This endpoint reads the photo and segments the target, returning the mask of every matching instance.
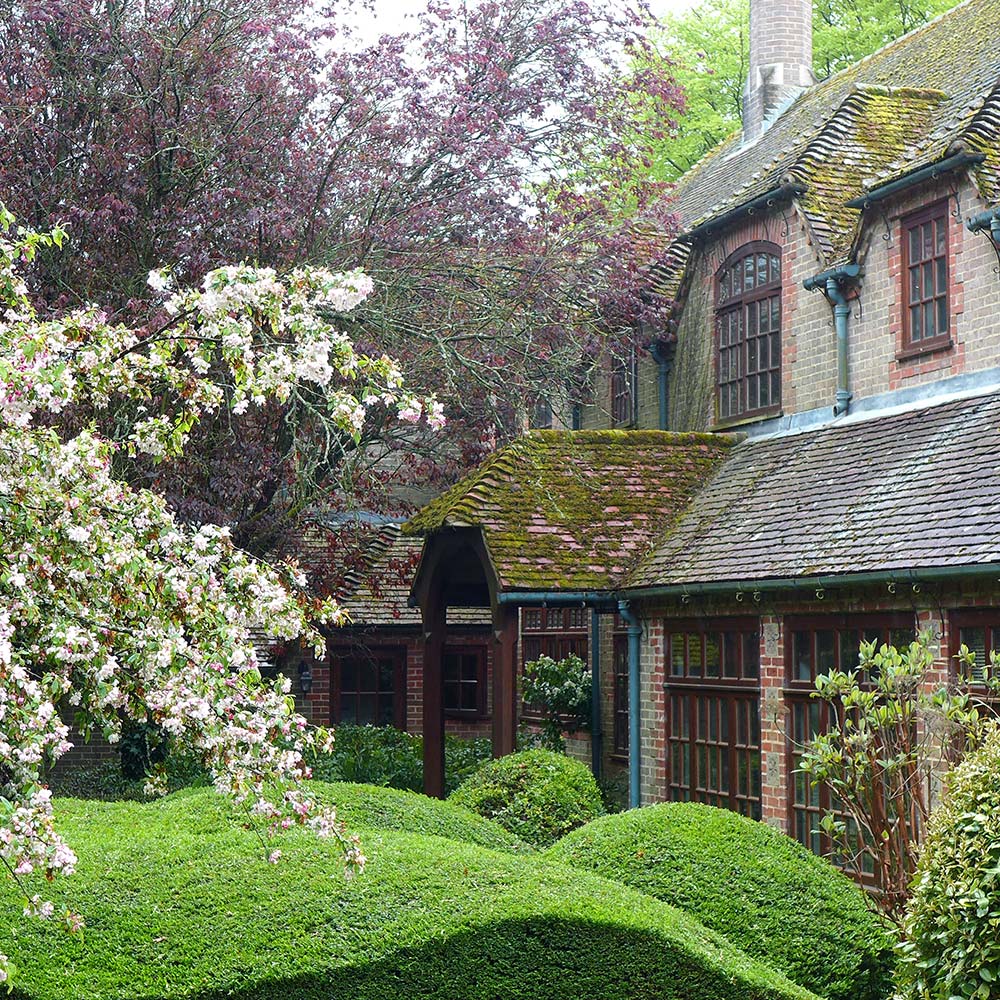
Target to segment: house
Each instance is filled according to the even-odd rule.
[[[956,676],[954,653],[963,642],[983,661],[1000,643],[1000,57],[994,39],[1000,0],[970,0],[824,82],[811,76],[811,5],[805,0],[753,0],[745,127],[683,176],[675,191],[680,233],[657,272],[657,286],[675,301],[668,324],[653,333],[650,355],[614,364],[576,417],[582,431],[533,430],[417,514],[399,536],[422,542],[409,604],[420,611],[419,670],[409,675],[414,716],[424,730],[427,792],[442,793],[445,696],[456,670],[447,655],[458,610],[487,617],[489,674],[479,673],[496,754],[514,749],[520,666],[538,653],[572,648],[588,657],[598,687],[591,748],[596,769],[628,768],[631,804],[692,798],[765,819],[819,852],[826,847],[816,821],[829,803],[796,772],[797,748],[823,721],[823,707],[808,696],[816,675],[855,662],[862,638],[906,643],[921,629],[934,635],[934,683],[975,683]]]

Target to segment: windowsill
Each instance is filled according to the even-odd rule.
[[[473,722],[480,722],[487,721],[491,718],[489,714],[477,712],[468,712],[445,710],[444,715],[445,719],[454,721]]]
[[[609,759],[613,762],[627,765],[629,758],[627,751],[622,751],[616,750],[609,755]]]
[[[950,338],[929,341],[902,349],[895,354],[895,361],[900,362],[908,362],[919,359],[925,356],[949,350],[954,347],[954,342]]]
[[[729,430],[781,416],[783,412],[781,407],[758,411],[751,414],[716,422],[709,429],[714,432]]]

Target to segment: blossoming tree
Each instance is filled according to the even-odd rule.
[[[114,743],[128,723],[153,723],[204,763],[218,789],[231,797],[260,837],[270,861],[279,859],[268,838],[297,823],[340,841],[348,875],[365,865],[361,846],[303,787],[305,748],[328,746],[329,733],[311,729],[295,711],[287,680],[262,680],[251,636],[300,637],[322,646],[315,624],[339,620],[337,605],[309,598],[295,566],[264,566],[234,546],[225,527],[189,527],[177,521],[160,496],[125,484],[114,472],[119,455],[142,452],[164,461],[180,454],[197,419],[225,408],[238,412],[306,388],[323,398],[334,425],[357,436],[370,412],[390,411],[403,420],[441,422],[438,405],[404,391],[401,374],[390,358],[361,355],[335,325],[336,315],[353,309],[372,289],[365,274],[299,269],[282,278],[270,270],[235,265],[210,272],[200,289],[169,293],[169,276],[155,271],[149,281],[166,295],[166,322],[141,336],[89,308],[42,321],[27,299],[22,273],[39,249],[63,243],[62,230],[42,234],[18,228],[0,206],[0,623],[0,868],[24,890],[26,915],[56,917],[53,905],[27,890],[24,877],[40,872],[48,878],[73,872],[75,855],[56,830],[44,770],[69,749],[66,710],[74,711],[84,733],[98,731]],[[135,418],[116,441],[100,435],[92,424],[68,433],[62,418],[82,402],[94,413],[113,401],[133,400]],[[0,983],[10,977],[9,961],[0,953]],[[71,931],[82,924],[78,914],[61,914]],[[153,773],[149,791],[163,787],[163,774]],[[143,406],[152,399],[160,401],[154,417]]]

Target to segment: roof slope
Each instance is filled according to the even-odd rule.
[[[423,543],[419,537],[404,535],[399,524],[387,523],[380,528],[365,549],[365,565],[346,576],[344,594],[339,599],[342,607],[349,615],[350,625],[355,627],[394,626],[419,629],[422,621],[420,609],[409,605],[409,597]],[[489,609],[449,607],[447,611],[448,624],[457,626],[489,625],[491,621]]]
[[[996,502],[1000,457],[1000,392],[988,395],[792,435],[746,441],[736,447],[672,531],[630,579],[632,586],[645,586],[773,579],[927,568],[947,568],[1000,561],[1000,503]]]
[[[1000,21],[1000,0],[968,0],[857,63],[806,90],[756,141],[743,145],[738,134],[718,146],[678,181],[675,205],[685,230],[799,178],[809,183],[812,199],[801,203],[808,218],[836,229],[843,203],[863,191],[944,157],[956,141],[980,152],[985,144],[992,154],[977,172],[981,186],[994,188],[997,181],[997,115],[981,115],[1000,79],[1000,49],[996,44],[996,29]],[[818,179],[815,168],[816,141],[821,141],[824,162],[834,165],[834,173]],[[853,159],[853,170],[841,170],[838,159]],[[825,247],[820,239],[820,250],[833,255],[841,248]]]
[[[447,527],[479,526],[502,590],[612,589],[686,508],[693,495],[729,452],[734,440],[726,436],[652,431],[534,431],[502,450],[450,490],[418,512],[403,528],[410,534],[428,534]]]

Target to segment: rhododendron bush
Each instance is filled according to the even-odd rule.
[[[282,278],[270,270],[235,265],[210,272],[199,289],[171,291],[169,274],[155,271],[149,282],[164,295],[163,322],[142,333],[111,324],[93,307],[41,321],[27,298],[23,274],[39,248],[62,244],[64,232],[38,233],[15,228],[13,218],[0,207],[0,629],[0,864],[24,890],[26,915],[63,919],[71,930],[81,925],[81,916],[63,912],[26,888],[25,876],[70,874],[77,858],[55,829],[44,770],[70,748],[66,716],[115,743],[126,725],[149,722],[203,761],[218,789],[232,797],[272,862],[281,856],[269,838],[295,824],[340,841],[348,875],[363,867],[360,843],[302,789],[304,749],[329,746],[329,733],[309,728],[294,708],[287,679],[262,680],[252,637],[297,638],[323,646],[315,623],[339,621],[336,604],[311,598],[295,566],[267,567],[233,546],[226,526],[192,527],[177,521],[160,496],[125,484],[118,471],[129,454],[145,453],[166,461],[182,452],[188,432],[201,416],[227,408],[236,412],[305,391],[322,400],[332,428],[357,436],[369,412],[388,411],[405,420],[441,420],[437,404],[405,392],[399,370],[387,357],[364,357],[336,327],[337,314],[350,310],[371,291],[364,274],[299,269]],[[73,407],[86,402],[88,414],[133,399],[134,420],[112,440],[91,426],[69,432]],[[163,788],[162,773],[149,778],[150,793]],[[0,954],[0,983],[10,976],[7,960]],[[151,418],[143,401],[159,402]]]

